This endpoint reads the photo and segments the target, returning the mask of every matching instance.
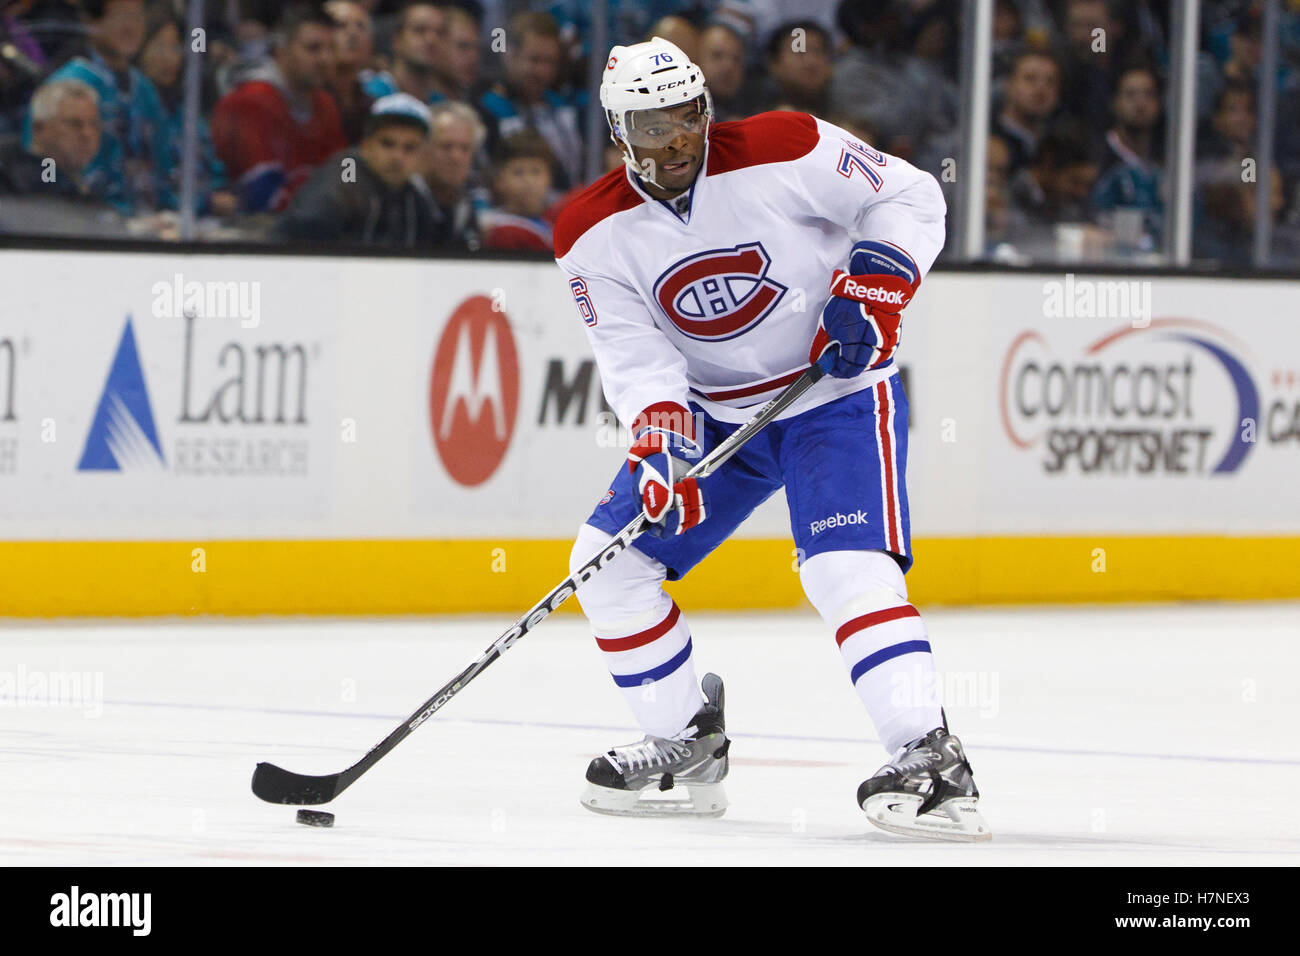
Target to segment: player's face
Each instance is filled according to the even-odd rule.
[[[662,110],[648,110],[635,113],[626,132],[637,163],[661,189],[672,195],[688,189],[698,173],[703,159],[708,118],[700,112],[698,103],[693,102]]]
[[[368,167],[390,187],[398,187],[410,180],[420,162],[426,138],[420,131],[408,127],[392,125],[381,128],[362,142],[362,156]]]

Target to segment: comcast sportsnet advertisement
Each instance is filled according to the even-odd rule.
[[[1085,344],[1081,350],[1054,348],[1047,332],[1027,329],[1015,338],[1003,361],[999,382],[1000,413],[1007,440],[1016,448],[1039,458],[1044,474],[1204,476],[1231,473],[1243,467],[1258,443],[1294,439],[1294,420],[1283,402],[1272,408],[1261,432],[1261,388],[1249,348],[1233,334],[1214,324],[1196,319],[1160,318],[1138,327],[1120,326]]]
[[[1136,309],[1051,310],[1042,279],[1018,281],[1007,299],[1019,306],[994,320],[995,330],[980,350],[989,358],[986,414],[981,433],[989,442],[980,451],[986,522],[1010,531],[1217,531],[1260,534],[1293,531],[1300,522],[1300,326],[1274,321],[1283,300],[1255,284],[1247,298],[1260,300],[1253,309],[1229,295],[1224,283],[1159,281],[1143,284],[1147,315]],[[1231,313],[1210,307],[1216,301],[1237,303]]]

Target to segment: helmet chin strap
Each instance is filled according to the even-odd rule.
[[[625,147],[623,154],[623,159],[626,166],[640,179],[662,189],[669,189],[657,181],[635,158],[634,148],[629,144],[619,143],[621,148]],[[653,163],[647,164],[657,172],[657,165]]]

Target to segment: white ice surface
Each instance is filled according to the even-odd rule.
[[[0,625],[0,679],[73,672],[102,672],[103,700],[79,707],[0,702],[0,864],[817,864],[918,865],[961,864],[1300,864],[1300,739],[1295,732],[1300,666],[1300,604],[1104,608],[933,610],[925,614],[941,671],[966,682],[947,706],[950,724],[966,743],[995,840],[976,846],[918,842],[874,831],[854,805],[856,786],[885,760],[828,635],[812,612],[744,616],[690,615],[699,673],[712,668],[725,678],[733,761],[727,787],[732,806],[721,820],[625,820],[596,815],[578,805],[585,765],[595,753],[639,737],[580,617],[556,616],[526,638],[331,805],[335,829],[296,825],[293,808],[263,804],[248,789],[255,762],[266,759],[303,773],[329,773],[348,767],[508,625],[502,618],[377,621],[256,621]]]

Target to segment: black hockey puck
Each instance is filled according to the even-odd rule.
[[[325,811],[316,811],[305,809],[298,809],[296,817],[296,821],[301,824],[316,827],[333,827],[335,818],[333,813]]]

